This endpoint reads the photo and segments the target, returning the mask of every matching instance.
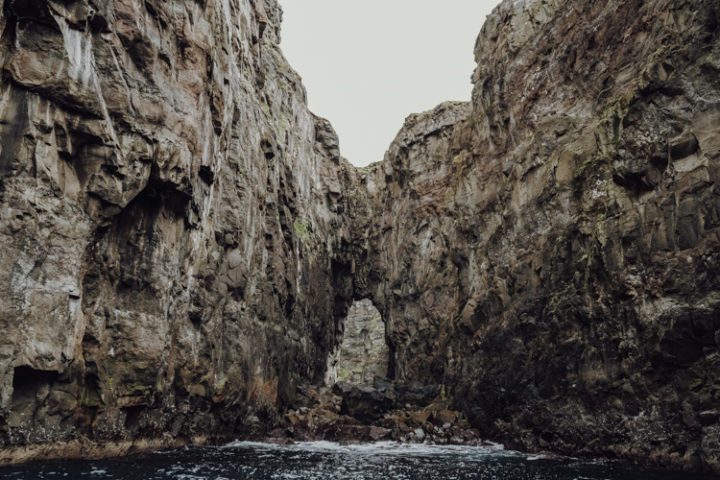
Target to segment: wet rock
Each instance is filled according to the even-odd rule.
[[[707,427],[702,430],[702,437],[701,450],[704,461],[708,467],[712,469],[716,474],[720,473],[720,468],[717,466],[720,459],[720,426],[714,426],[712,427]]]
[[[458,418],[458,412],[449,410],[445,409],[447,410],[442,410],[433,415],[434,419],[438,422],[443,424],[445,428],[449,428],[452,424],[456,422]]]
[[[698,468],[699,463],[717,464],[709,449],[685,455],[689,445],[711,444],[712,415],[700,413],[713,410],[719,377],[716,334],[720,299],[720,280],[714,263],[720,248],[716,210],[719,163],[717,144],[718,71],[708,67],[720,54],[717,26],[717,7],[710,1],[687,3],[669,1],[584,3],[570,10],[563,1],[502,1],[485,24],[476,45],[477,66],[471,103],[445,103],[430,111],[409,116],[386,154],[385,161],[364,171],[370,209],[357,219],[366,233],[357,243],[368,247],[356,258],[370,265],[355,284],[365,285],[387,321],[395,378],[404,383],[415,381],[441,385],[453,408],[462,411],[483,435],[515,448],[622,457],[680,468]],[[688,22],[681,29],[658,27],[663,20]]]
[[[364,425],[340,424],[336,428],[333,437],[334,440],[352,442],[372,442],[386,440],[390,438],[391,434],[391,430],[380,427]]]
[[[386,413],[396,408],[397,400],[393,390],[389,389],[378,389],[374,387],[365,385],[360,385],[347,388],[342,392],[342,401],[341,412],[346,415],[356,418],[362,422],[370,423],[379,419]]]
[[[276,2],[142,2],[81,0],[43,1],[6,0],[0,9],[0,99],[0,246],[0,311],[4,334],[0,342],[0,425],[10,425],[0,438],[3,450],[26,443],[62,442],[84,437],[101,441],[167,437],[228,436],[275,427],[296,386],[324,376],[328,353],[336,347],[335,283],[347,281],[352,273],[332,270],[349,238],[349,221],[337,213],[348,210],[341,194],[328,203],[327,193],[356,180],[350,166],[339,155],[337,138],[328,123],[307,111],[303,86],[278,49],[280,8]]]
[[[436,385],[423,385],[419,383],[412,383],[408,384],[398,383],[395,386],[395,393],[397,398],[397,402],[402,405],[409,405],[412,407],[424,407],[430,404],[437,398],[440,393],[440,388]]]
[[[377,441],[389,439],[392,433],[390,429],[379,427],[371,426],[369,432],[369,436],[372,441]]]
[[[334,393],[342,397],[342,412],[365,422],[370,422],[378,420],[385,414],[393,410],[411,410],[418,407],[424,407],[432,403],[439,394],[439,388],[435,386],[426,386],[418,384],[406,384],[390,381],[377,377],[372,385],[356,385],[340,382],[333,387]],[[423,416],[426,422],[431,415],[430,411],[414,412],[414,415]]]

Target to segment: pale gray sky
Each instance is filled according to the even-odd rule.
[[[280,0],[285,13],[283,22],[282,47],[291,64],[303,78],[312,111],[330,120],[339,134],[342,154],[359,167],[381,160],[407,115],[431,109],[441,102],[451,100],[469,100],[472,88],[470,78],[474,68],[473,50],[476,39],[487,15],[500,0]]]

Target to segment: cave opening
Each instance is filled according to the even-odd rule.
[[[59,372],[38,370],[28,366],[19,366],[14,369],[13,376],[13,392],[12,399],[14,403],[29,399],[35,399],[44,388],[49,388],[60,376]]]

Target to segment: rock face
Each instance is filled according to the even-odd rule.
[[[248,433],[275,423],[276,413],[294,402],[294,385],[323,383],[332,352],[367,344],[355,337],[362,323],[342,322],[354,300],[368,299],[381,313],[389,361],[387,375],[399,385],[426,384],[468,417],[481,434],[517,448],[620,457],[675,467],[720,469],[720,11],[715,0],[505,0],[488,19],[478,39],[472,102],[443,104],[431,112],[410,116],[382,163],[357,171],[343,160],[331,125],[307,112],[303,87],[278,50],[280,11],[275,0],[113,0],[3,0],[0,16],[0,246],[0,444],[6,447],[80,438],[97,441]],[[347,390],[359,413],[370,396],[380,406],[369,414],[373,419],[397,405],[384,401],[398,386]]]
[[[711,466],[719,472],[717,438],[720,391],[720,184],[720,40],[720,18],[716,1],[579,1],[504,1],[488,19],[477,43],[472,104],[445,104],[426,114],[410,116],[384,160],[365,175],[370,201],[365,244],[370,264],[362,281],[387,322],[396,378],[444,384],[457,407],[463,409],[484,434],[518,448],[631,458],[675,466]]]
[[[335,288],[347,275],[334,260],[347,232],[341,183],[352,171],[339,156],[337,139],[330,125],[307,111],[304,88],[278,49],[281,11],[275,1],[5,0],[0,15],[2,81],[0,85],[0,328],[0,445],[13,446],[86,437],[96,441],[248,432],[251,418],[270,422],[276,409],[289,401],[295,383],[321,381],[336,334],[335,325],[348,309]]]
[[[431,386],[424,386],[420,384],[406,384],[388,381],[377,377],[374,382],[358,385],[340,382],[333,387],[334,391],[342,398],[341,412],[365,423],[379,420],[385,414],[393,410],[409,409],[413,407],[427,407],[438,397],[439,388]]]
[[[338,382],[348,382],[352,384],[371,384],[376,377],[384,378],[388,375],[389,361],[389,350],[386,340],[386,333],[385,324],[380,313],[370,300],[364,299],[353,303],[348,312],[347,316],[342,323],[342,340],[337,350],[329,358],[328,370],[326,374],[326,383],[331,386]]]

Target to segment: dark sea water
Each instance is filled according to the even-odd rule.
[[[718,477],[646,471],[614,463],[592,463],[566,458],[549,458],[506,451],[498,447],[450,447],[386,443],[346,446],[323,442],[307,443],[281,447],[261,444],[239,442],[225,447],[191,448],[114,460],[47,462],[0,469],[0,480],[78,480],[82,479],[147,480],[291,480],[459,480],[472,479],[497,480],[698,480]]]

